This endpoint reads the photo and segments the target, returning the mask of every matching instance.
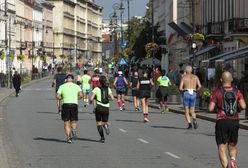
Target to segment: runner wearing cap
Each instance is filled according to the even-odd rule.
[[[91,83],[91,79],[90,75],[89,75],[87,70],[84,70],[84,74],[81,78],[80,80],[82,85],[83,95],[83,99],[85,103],[84,107],[86,107],[88,104],[88,96],[90,92],[91,88],[90,83]]]
[[[114,85],[116,89],[116,92],[118,100],[118,105],[121,111],[126,109],[125,108],[124,106],[125,104],[125,99],[126,87],[128,84],[128,83],[125,77],[123,77],[122,72],[123,71],[118,71],[118,76],[116,77],[115,78],[113,86]]]
[[[67,139],[67,143],[71,143],[72,142],[72,138],[76,139],[77,137],[76,132],[78,117],[78,99],[82,98],[83,97],[81,89],[78,85],[73,83],[74,78],[73,75],[69,74],[66,77],[66,83],[60,86],[57,92],[57,98],[64,103],[62,103],[62,110],[61,117],[64,122],[64,126],[65,134]]]

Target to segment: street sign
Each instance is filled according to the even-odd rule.
[[[126,65],[127,63],[127,62],[126,58],[120,58],[119,64],[122,65]]]

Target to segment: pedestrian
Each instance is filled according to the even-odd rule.
[[[169,108],[167,106],[167,101],[168,91],[168,87],[172,85],[169,78],[166,75],[166,71],[164,70],[162,70],[161,75],[157,80],[159,88],[158,87],[158,91],[160,94],[159,98],[160,100],[160,106],[162,110],[161,113],[168,112],[169,112]]]
[[[116,91],[118,102],[119,109],[122,111],[123,110],[125,110],[125,99],[126,87],[128,84],[127,80],[123,75],[122,71],[119,70],[118,72],[118,76],[116,77],[115,78],[113,86],[114,85],[116,89]]]
[[[154,84],[152,78],[148,78],[148,73],[147,71],[143,71],[143,75],[139,80],[138,84],[139,92],[139,98],[141,99],[143,115],[144,119],[144,122],[149,122],[148,115],[148,100],[150,97],[151,92],[151,88]]]
[[[15,89],[16,93],[16,97],[20,96],[19,95],[19,91],[21,90],[21,78],[20,73],[19,75],[17,71],[15,71],[15,72],[12,79],[13,85]]]
[[[81,80],[80,78],[82,86],[83,94],[83,100],[85,104],[84,105],[85,108],[88,104],[89,96],[89,94],[91,90],[91,85],[90,87],[91,81],[91,77],[88,73],[88,70],[84,70],[84,74],[81,78]]]
[[[221,80],[222,85],[214,90],[213,94],[210,100],[209,107],[208,107],[210,112],[214,112],[216,108],[216,115],[217,119],[215,129],[215,134],[216,142],[218,147],[218,151],[220,162],[223,168],[228,168],[228,160],[226,152],[227,150],[230,157],[230,164],[231,168],[237,168],[236,157],[237,159],[237,146],[238,140],[239,120],[239,116],[238,112],[242,109],[244,110],[246,108],[246,104],[243,96],[239,89],[232,86],[233,79],[231,73],[226,71],[222,73]]]
[[[139,92],[138,85],[139,79],[137,70],[136,72],[135,70],[134,75],[131,79],[130,86],[132,89],[132,95],[135,108],[135,111],[139,111],[140,110],[139,107],[140,103],[139,98]]]
[[[179,90],[183,92],[183,106],[184,104],[185,117],[188,123],[188,128],[186,129],[192,129],[191,119],[190,115],[191,115],[193,119],[193,125],[195,130],[196,128],[197,130],[198,126],[196,119],[195,107],[196,97],[196,91],[200,90],[201,86],[201,84],[198,77],[196,75],[192,74],[192,67],[188,65],[185,69],[186,73],[182,78],[180,83]]]
[[[55,87],[55,95],[58,95],[57,94],[57,92],[60,86],[65,83],[66,76],[67,75],[63,73],[63,68],[59,66],[58,68],[57,66],[57,74],[55,74],[52,82],[52,87]],[[59,99],[57,99],[57,96],[55,96],[56,97],[56,101],[58,109],[58,114],[61,114],[61,104]]]
[[[109,124],[108,126],[109,112],[109,106],[110,108],[109,99],[109,95],[113,101],[114,99],[111,89],[108,86],[107,80],[106,76],[101,76],[99,80],[99,86],[93,89],[95,90],[92,91],[92,95],[90,99],[91,104],[95,98],[96,100],[95,117],[98,131],[101,137],[100,142],[104,143],[105,141],[105,139],[103,129],[104,129],[106,134],[109,135],[110,133]]]
[[[72,139],[76,139],[77,137],[76,128],[77,130],[78,112],[78,99],[82,98],[83,97],[81,89],[77,84],[73,83],[74,78],[73,75],[69,74],[66,77],[66,83],[62,84],[59,88],[57,92],[57,99],[63,102],[62,106],[62,110],[61,117],[64,122],[64,129],[67,141],[67,143],[71,143],[72,141]]]
[[[92,89],[96,88],[97,86],[98,88],[99,82],[100,77],[99,70],[98,68],[94,68],[94,74],[91,78]],[[93,102],[94,107],[96,104],[95,99]]]

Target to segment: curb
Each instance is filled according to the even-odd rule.
[[[216,119],[214,118],[208,117],[204,115],[198,114],[196,114],[197,118],[208,121],[215,123],[216,121]],[[169,108],[170,112],[172,112],[178,114],[184,115],[184,112],[180,110]],[[238,125],[240,125],[240,129],[248,130],[248,126],[241,123]],[[149,107],[157,109],[159,109],[159,106],[158,105],[150,104]],[[129,102],[133,102],[133,101],[129,99],[125,99],[125,101]],[[118,96],[114,96],[115,98]]]

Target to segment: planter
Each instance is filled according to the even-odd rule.
[[[172,104],[179,105],[182,103],[182,95],[180,94],[172,95],[174,94],[170,95],[169,95],[167,99],[168,104]]]
[[[208,110],[208,106],[209,102],[204,100],[200,98],[199,101],[199,109],[204,110]]]

